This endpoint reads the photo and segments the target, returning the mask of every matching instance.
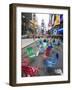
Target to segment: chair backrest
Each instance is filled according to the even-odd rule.
[[[26,50],[28,56],[30,57],[34,57],[35,55],[34,49],[32,47],[28,47]]]

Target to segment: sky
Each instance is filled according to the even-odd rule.
[[[36,17],[38,21],[38,25],[42,26],[41,25],[42,19],[44,19],[44,21],[46,29],[48,29],[49,16],[49,14],[36,14]]]

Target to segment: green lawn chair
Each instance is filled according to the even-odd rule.
[[[28,47],[26,50],[27,54],[30,58],[34,58],[36,56],[33,48],[32,47]]]

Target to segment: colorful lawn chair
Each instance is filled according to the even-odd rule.
[[[44,53],[44,51],[45,51],[43,46],[40,46],[39,49],[39,53]]]
[[[22,71],[25,75],[26,77],[37,76],[38,75],[39,69],[37,67],[27,66],[22,66]]]
[[[45,68],[51,67],[49,68],[54,68],[57,63],[57,59],[55,58],[49,57],[51,58],[49,58],[46,60],[44,60],[44,65],[47,67]]]
[[[47,41],[45,38],[43,41],[43,46],[46,50],[48,42]]]
[[[30,58],[32,58],[36,56],[33,48],[32,47],[28,47],[26,50],[27,54]]]
[[[45,55],[48,56],[50,55],[51,50],[52,49],[48,47],[45,51]]]
[[[50,57],[48,57],[45,61],[44,59],[44,64],[46,67],[50,67],[51,68],[55,67],[58,62],[59,56],[59,55],[60,54],[56,53],[54,54]]]
[[[22,61],[22,65],[24,66],[28,66],[30,63],[30,61],[28,57],[24,57]]]

